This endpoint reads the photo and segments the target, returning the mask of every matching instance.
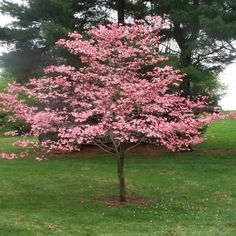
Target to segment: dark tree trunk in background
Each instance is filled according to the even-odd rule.
[[[181,48],[180,61],[181,66],[185,68],[189,66],[191,66],[191,50],[187,49],[189,48]],[[186,75],[184,76],[182,83],[181,88],[183,91],[183,95],[186,96],[191,96],[191,87],[190,76]]]
[[[126,22],[124,20],[125,16],[125,12],[124,14],[125,10],[125,0],[117,0],[117,5],[118,19],[118,23],[123,24]]]
[[[180,55],[179,59],[181,67],[186,68],[192,65],[192,55],[195,48],[191,45],[197,40],[200,30],[199,21],[198,17],[195,17],[189,22],[191,30],[191,31],[190,35],[188,31],[189,30],[188,28],[184,28],[179,21],[174,20],[173,24],[174,26],[173,31],[174,37],[176,40],[180,49]],[[184,96],[191,96],[191,87],[190,76],[186,75],[183,80],[181,87]],[[193,0],[193,3],[196,8],[200,7],[199,6],[199,0]],[[186,35],[188,35],[189,34],[188,38]]]
[[[124,148],[124,144],[120,144],[119,150],[116,155],[117,163],[117,168],[119,184],[119,188],[120,192],[119,194],[120,202],[122,203],[126,202],[125,186],[124,171],[124,159],[125,155]]]
[[[186,40],[185,35],[186,34],[182,28],[179,22],[174,22],[174,26],[173,30],[174,36],[177,42],[181,52],[180,53],[179,61],[182,68],[186,68],[192,65],[192,52],[193,50],[189,44],[189,42],[190,41]],[[191,95],[190,78],[187,74],[183,79],[183,81],[181,85],[181,90],[183,91],[183,95],[185,96],[189,96]],[[191,35],[191,37],[197,37],[198,29],[197,27],[197,32]]]

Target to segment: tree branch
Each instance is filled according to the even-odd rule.
[[[119,152],[119,150],[120,142],[118,145],[115,141],[114,138],[110,132],[109,135],[109,136],[112,142],[115,149],[115,152],[118,156]]]
[[[141,139],[139,142],[132,146],[126,149],[125,152],[126,153],[131,150],[138,146],[145,140],[145,136],[142,138]]]
[[[93,143],[97,146],[104,151],[109,153],[114,154],[112,151],[113,149],[109,147],[103,143],[99,142],[101,143],[99,143],[94,140]]]

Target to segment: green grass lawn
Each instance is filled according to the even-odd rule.
[[[209,149],[236,150],[236,119],[232,120],[228,120],[227,119],[220,121],[216,122],[209,127],[205,135],[208,140],[197,146],[197,147]]]
[[[213,124],[208,130],[206,134],[208,141],[195,147],[195,151],[188,153],[175,153],[165,152],[160,156],[131,155],[127,158],[125,171],[127,183],[127,192],[129,196],[146,199],[152,201],[147,205],[141,205],[128,203],[124,205],[110,205],[99,199],[118,195],[118,188],[115,161],[110,155],[104,155],[89,157],[80,157],[79,152],[77,158],[68,155],[58,158],[51,158],[46,161],[38,162],[31,158],[8,161],[0,159],[0,236],[12,235],[21,236],[54,235],[97,236],[147,236],[158,235],[175,236],[184,235],[189,236],[194,235],[205,236],[212,235],[227,236],[236,234],[236,120],[224,120]],[[14,151],[15,147],[10,146],[14,138],[0,138],[0,152]]]

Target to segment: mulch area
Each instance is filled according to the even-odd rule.
[[[72,153],[57,152],[53,152],[48,154],[47,157],[62,157],[66,155],[66,156],[75,157],[93,157],[99,155],[103,155],[107,154],[107,153],[96,146],[92,145],[84,145],[86,146],[82,146],[80,151],[70,152]],[[137,147],[129,151],[128,153],[132,155],[143,155],[159,157],[162,156],[163,153],[167,151],[163,149],[158,149],[156,146],[150,145],[145,144]]]
[[[77,158],[84,157],[93,157],[99,155],[104,155],[107,153],[100,149],[96,146],[91,145],[87,145],[82,147],[80,151],[68,153],[58,152],[51,153],[46,156],[49,157],[63,157],[67,156],[72,157],[79,157]],[[160,157],[166,155],[169,151],[163,148],[159,148],[153,145],[150,145],[146,144],[137,147],[129,151],[129,155],[138,155],[145,156]],[[189,155],[187,156],[192,155],[192,156],[204,154],[236,154],[236,150],[215,149],[202,149],[198,150],[189,151],[182,152],[178,152],[179,155],[184,155],[182,156]]]

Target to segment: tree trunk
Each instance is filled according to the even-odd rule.
[[[181,23],[177,21],[174,21],[174,27],[173,29],[174,37],[176,40],[180,49],[180,62],[181,66],[185,68],[192,65],[192,55],[195,48],[190,45],[194,45],[199,35],[200,30],[199,19],[200,18],[196,17],[189,22],[190,26],[190,27],[187,28],[185,27],[181,27]],[[181,87],[184,96],[191,96],[191,87],[190,78],[188,75],[184,77]],[[196,8],[200,7],[199,6],[199,0],[194,0],[193,2]],[[191,31],[190,36],[186,37],[189,33],[188,32],[189,28],[191,29]]]
[[[125,7],[125,0],[117,0],[117,4],[118,18],[118,23],[122,24],[126,23],[124,21],[125,13],[124,15]]]
[[[117,168],[119,183],[119,187],[120,195],[119,193],[120,202],[122,203],[126,202],[125,186],[124,171],[124,144],[120,144],[120,146],[116,156],[117,162]]]
[[[181,48],[180,61],[181,66],[185,68],[191,65],[192,63],[191,59],[192,55],[191,56],[192,52],[190,48],[184,46],[184,47]],[[187,74],[183,79],[182,83],[181,88],[183,91],[183,95],[187,97],[187,96],[191,96],[191,89],[190,82],[190,78]]]

